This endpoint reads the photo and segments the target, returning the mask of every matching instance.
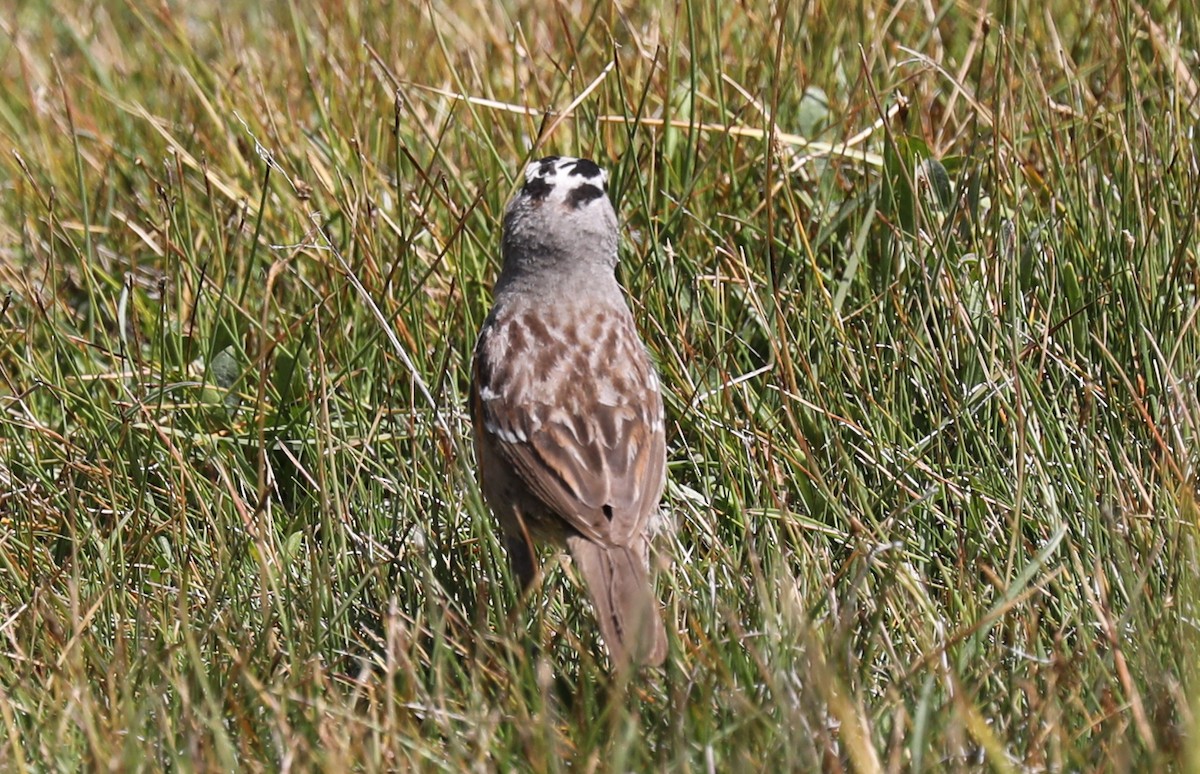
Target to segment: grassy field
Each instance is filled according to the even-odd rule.
[[[1198,695],[1200,274],[1196,231],[1200,191],[1200,15],[1173,1],[957,3],[507,3],[256,3],[45,1],[0,9],[0,769],[565,771],[1200,770],[1192,696]],[[547,555],[549,574],[530,608],[521,611],[494,525],[475,484],[464,399],[471,348],[498,268],[499,218],[526,159],[551,153],[590,156],[609,168],[624,232],[620,277],[662,376],[667,402],[671,534],[656,543],[671,650],[665,669],[614,677],[569,561]]]

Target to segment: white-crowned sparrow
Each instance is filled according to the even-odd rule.
[[[614,662],[658,665],[665,658],[666,638],[649,576],[649,525],[658,508],[666,477],[663,406],[657,378],[613,272],[618,259],[618,223],[606,190],[607,174],[591,160],[549,156],[526,166],[524,185],[507,206],[503,224],[503,267],[494,289],[494,305],[480,332],[473,359],[470,404],[482,491],[504,530],[506,547],[514,570],[527,588],[535,576],[536,543],[566,545],[583,578]]]

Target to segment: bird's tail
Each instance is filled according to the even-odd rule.
[[[648,543],[642,539],[630,547],[605,546],[581,536],[572,536],[567,541],[571,555],[582,576],[594,607],[601,632],[615,663],[631,662],[651,666],[659,666],[665,658],[667,645],[666,634],[653,593],[648,570]]]

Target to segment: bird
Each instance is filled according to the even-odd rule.
[[[658,666],[665,660],[668,641],[652,585],[649,552],[667,476],[663,401],[658,377],[615,274],[618,261],[619,223],[607,191],[608,173],[590,159],[550,155],[527,164],[522,185],[507,204],[502,221],[502,267],[493,289],[493,305],[480,329],[472,359],[469,405],[480,488],[503,531],[505,548],[515,576],[528,591],[537,576],[539,545],[567,548],[594,609],[602,638],[615,664]]]

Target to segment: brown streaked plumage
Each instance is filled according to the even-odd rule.
[[[601,631],[615,661],[658,665],[665,658],[666,640],[649,574],[649,526],[659,506],[665,480],[665,448],[662,401],[657,379],[615,276],[618,233],[615,213],[604,191],[607,176],[591,161],[551,156],[528,165],[524,185],[505,210],[502,271],[496,284],[494,306],[480,332],[473,360],[470,405],[482,490],[504,531],[506,547],[517,576],[528,586],[536,576],[536,544],[547,542],[568,547],[593,602]]]

